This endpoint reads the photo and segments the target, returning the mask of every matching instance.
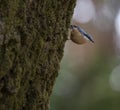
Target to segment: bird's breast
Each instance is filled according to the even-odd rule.
[[[88,41],[84,38],[85,37],[81,35],[80,32],[75,29],[71,30],[71,32],[70,39],[75,43],[79,44],[83,44],[87,42]]]

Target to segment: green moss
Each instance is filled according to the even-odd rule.
[[[3,82],[3,86],[1,86],[0,91],[1,95],[0,96],[0,109],[3,110],[7,109],[12,110],[47,110],[48,108],[49,97],[51,93],[55,80],[58,74],[59,66],[60,61],[63,55],[63,50],[65,42],[67,38],[67,31],[70,24],[70,20],[72,15],[73,9],[74,0],[72,0],[63,4],[63,1],[47,0],[33,0],[31,3],[30,0],[9,0],[7,1],[0,1],[0,14],[2,21],[4,23],[4,27],[2,35],[4,40],[0,44],[0,83]],[[72,5],[72,8],[69,7]]]

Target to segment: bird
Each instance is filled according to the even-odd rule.
[[[90,42],[94,43],[93,37],[89,34],[83,29],[79,26],[75,25],[70,25],[70,41],[71,39],[74,43],[79,44],[83,44],[87,42],[88,41],[92,41]]]

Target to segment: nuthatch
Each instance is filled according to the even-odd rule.
[[[90,42],[94,43],[92,36],[88,34],[80,27],[75,25],[71,25],[70,30],[70,38],[74,43],[79,44],[83,44],[87,42],[88,41],[92,41]]]

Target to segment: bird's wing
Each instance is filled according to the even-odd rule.
[[[92,42],[94,43],[93,37],[90,35],[85,31],[83,31],[85,30],[80,27],[78,25],[77,28],[82,35],[86,37]]]

